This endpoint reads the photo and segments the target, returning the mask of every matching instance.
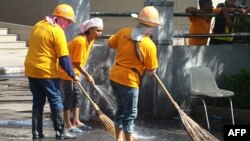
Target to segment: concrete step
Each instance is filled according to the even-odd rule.
[[[2,49],[5,48],[3,49],[10,48],[26,48],[26,43],[27,45],[26,41],[13,41],[11,42],[0,42],[0,49]]]
[[[17,39],[17,35],[15,34],[9,34],[5,35],[0,35],[0,43],[3,42],[16,41]]]
[[[0,28],[0,73],[1,75],[12,74],[10,75],[19,74],[23,74],[24,70],[24,63],[26,55],[28,50],[26,41],[22,40],[21,41],[17,40],[17,36],[16,32],[13,32],[11,34],[7,34],[9,33],[9,28],[3,27],[4,28]],[[20,33],[17,32],[19,35]]]
[[[16,49],[10,48],[12,49],[7,48],[9,49],[0,49],[0,74],[6,74],[23,73],[24,71],[24,64],[25,58],[27,54],[28,48],[19,49],[21,48]]]
[[[8,32],[8,28],[0,28],[0,35],[6,35]]]

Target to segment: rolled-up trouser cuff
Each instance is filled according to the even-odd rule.
[[[121,124],[115,123],[115,128],[123,129],[124,132],[129,133],[133,133],[134,129],[133,130],[133,125],[125,126],[124,126]]]
[[[130,126],[123,126],[123,131],[126,133],[133,133],[134,129],[133,130],[133,125],[128,125]]]

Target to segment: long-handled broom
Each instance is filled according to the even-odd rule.
[[[89,95],[85,90],[80,83],[81,82],[76,82],[82,91],[85,96],[86,96],[97,112],[98,113],[98,117],[101,121],[103,126],[104,126],[105,130],[114,137],[115,137],[115,131],[114,122],[107,116],[102,112],[95,102],[91,99]]]
[[[160,84],[166,95],[170,100],[171,102],[178,111],[180,115],[182,121],[190,137],[195,141],[219,141],[218,139],[211,134],[206,130],[200,126],[181,110],[177,103],[175,102],[159,78],[155,72],[154,75],[154,76],[157,80],[159,84]]]

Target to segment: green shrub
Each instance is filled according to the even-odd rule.
[[[235,33],[240,32],[250,32],[250,26],[246,26],[250,24],[250,17],[248,16],[239,16],[237,21],[236,26],[234,30]],[[250,43],[250,37],[248,36],[242,36],[240,37],[235,37],[234,39],[234,43],[237,44],[246,44]]]
[[[224,76],[224,78],[223,80],[225,85],[225,89],[233,91],[235,94],[232,98],[234,107],[236,108],[243,109],[250,109],[250,68],[243,68],[245,69],[241,69],[239,73],[234,75],[230,75]]]

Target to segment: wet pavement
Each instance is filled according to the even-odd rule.
[[[7,79],[1,79],[0,82],[0,140],[12,141],[21,140],[26,140],[24,141],[32,140],[31,131],[31,117],[32,97],[30,92],[28,88],[28,82],[27,78],[11,78]],[[191,141],[179,117],[176,117],[170,120],[162,119],[151,119],[147,116],[143,117],[139,117],[135,122],[136,123],[134,137],[139,141]],[[77,138],[76,141],[112,141],[115,139],[110,135],[103,129],[100,121],[96,117],[92,117],[89,121],[82,121],[93,127],[93,130],[87,131],[77,134]],[[38,139],[46,141],[55,140],[55,134],[52,123],[50,119],[50,112],[48,102],[45,107],[44,116],[44,132],[46,135],[46,139]],[[222,131],[223,127],[221,122],[216,122],[210,124],[215,128],[210,132],[218,138],[222,140]],[[207,126],[203,123],[202,123],[204,127]]]

